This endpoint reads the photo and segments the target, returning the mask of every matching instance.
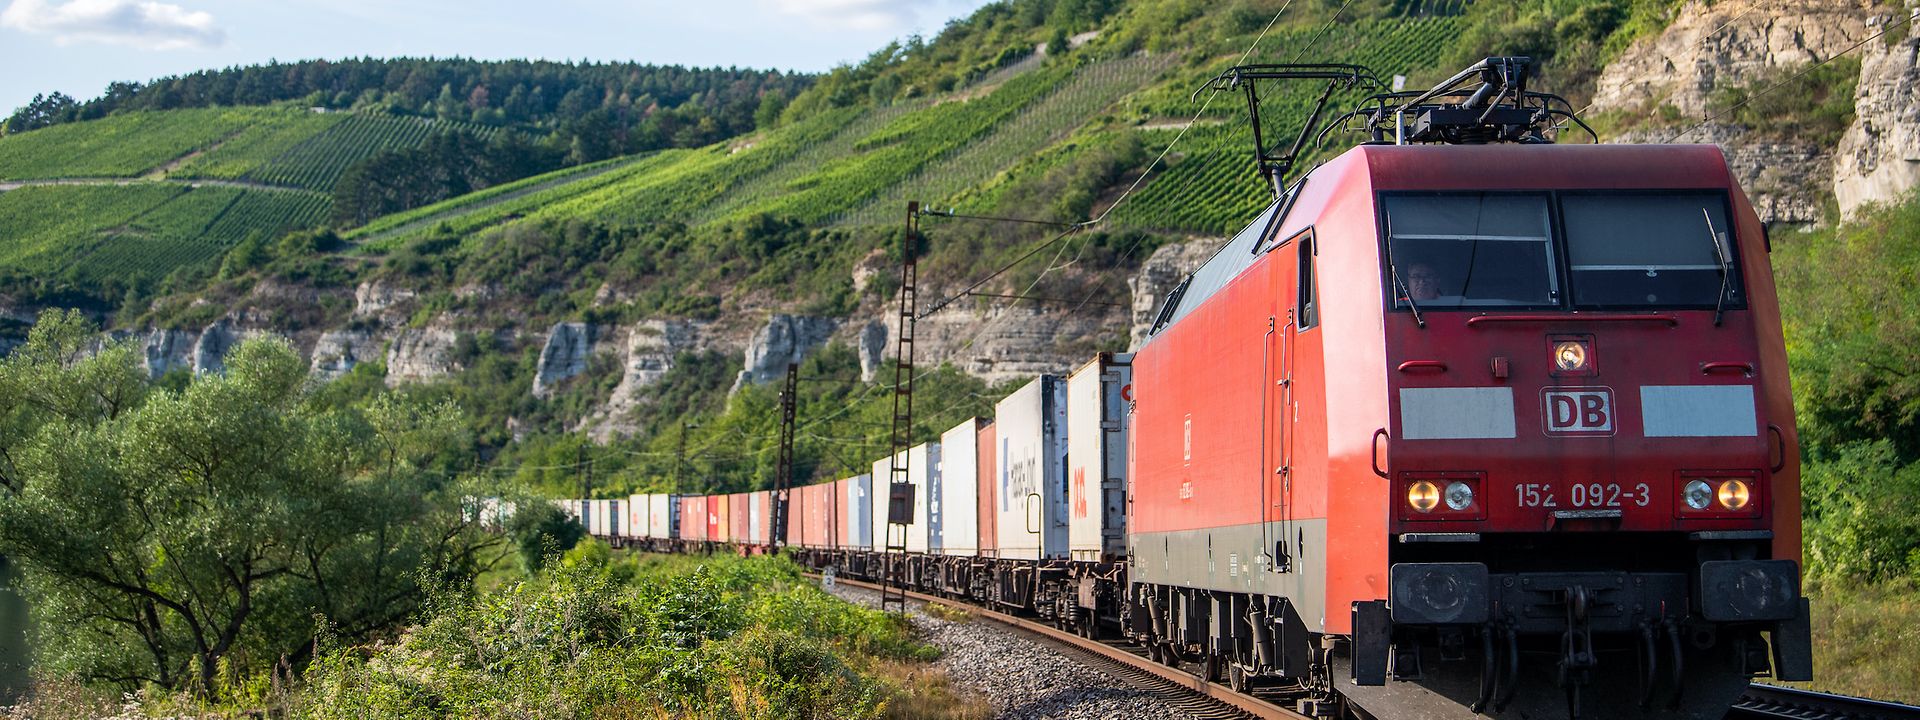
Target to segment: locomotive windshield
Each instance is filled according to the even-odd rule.
[[[1695,192],[1651,193],[1392,193],[1382,197],[1387,287],[1395,307],[1440,308],[1708,308],[1741,306],[1742,296],[1724,194]]]
[[[1559,303],[1547,194],[1450,193],[1446,194],[1388,196],[1384,201],[1390,238],[1388,250],[1394,265],[1394,299],[1403,308],[1410,301],[1420,307],[1487,307],[1550,306]]]
[[[1652,195],[1564,195],[1562,199],[1574,304],[1581,307],[1714,307],[1724,301],[1729,307],[1740,304],[1739,276],[1733,269],[1730,228],[1722,195],[1698,193]]]

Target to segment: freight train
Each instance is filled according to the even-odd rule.
[[[1134,353],[1104,353],[1064,377],[1040,376],[999,402],[993,418],[973,418],[910,450],[906,552],[886,553],[889,457],[868,474],[791,490],[785,542],[777,537],[772,493],[562,501],[597,535],[658,550],[787,548],[806,565],[1037,616],[1089,636],[1130,637],[1166,663],[1188,662],[1235,687],[1286,687],[1304,714],[1374,718],[1721,717],[1751,678],[1810,679],[1809,605],[1800,590],[1797,440],[1767,234],[1716,147],[1550,144],[1558,98],[1524,90],[1525,59],[1491,58],[1427,93],[1378,93],[1372,110],[1349,113],[1372,137],[1287,183],[1292,157],[1259,151],[1276,199],[1166,298],[1149,337]],[[1258,109],[1258,80],[1310,78],[1349,85],[1371,77],[1354,66],[1247,66],[1221,77]]]

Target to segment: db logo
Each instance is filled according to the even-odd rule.
[[[1613,392],[1608,387],[1576,387],[1571,388],[1543,389],[1543,414],[1546,435],[1582,435],[1611,436],[1615,433]]]

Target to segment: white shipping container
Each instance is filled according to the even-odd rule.
[[[906,546],[909,553],[929,553],[931,540],[939,534],[939,524],[931,506],[931,489],[938,483],[941,448],[940,443],[924,443],[909,449],[909,480],[913,487],[913,529],[908,533]]]
[[[651,539],[674,539],[678,537],[676,532],[678,523],[679,506],[673,495],[669,493],[647,494],[649,525],[649,533],[647,537]]]
[[[1003,399],[996,407],[997,462],[996,527],[999,557],[1007,559],[1062,559],[1068,556],[1068,523],[1065,460],[1067,450],[1065,382],[1058,376],[1042,376]]]
[[[846,515],[844,522],[846,529],[841,539],[843,546],[850,549],[873,550],[873,504],[872,475],[863,474],[850,479],[847,485],[847,497],[845,501]]]
[[[1067,380],[1069,543],[1072,560],[1097,562],[1121,557],[1125,547],[1125,499],[1128,491],[1126,452],[1128,445],[1127,404],[1131,396],[1131,354],[1101,353],[1092,361],[1073,372]]]
[[[978,554],[978,451],[979,431],[986,421],[980,418],[971,418],[941,435],[940,480],[935,484],[931,507],[938,508],[940,542],[930,543],[933,554],[971,556]]]
[[[635,494],[629,496],[627,500],[627,510],[628,524],[625,536],[633,538],[647,538],[649,515],[648,503],[645,495]]]
[[[765,509],[760,501],[762,493],[756,492],[745,495],[749,514],[748,523],[748,544],[753,545],[763,544],[766,534],[766,524],[769,519],[764,517]]]
[[[925,479],[924,471],[917,467],[925,462],[925,450],[920,453],[907,449],[899,455],[901,463],[906,463],[906,483],[914,495],[914,513],[910,513],[904,537],[897,527],[889,537],[887,525],[887,512],[893,491],[893,463],[882,458],[874,464],[874,551],[887,551],[887,545],[905,545],[909,554],[917,547],[924,553],[927,542],[927,516],[925,512],[925,498],[914,484],[916,474]]]
[[[630,513],[628,512],[629,502],[624,499],[615,499],[610,501],[613,524],[612,533],[614,537],[624,538],[630,536]]]

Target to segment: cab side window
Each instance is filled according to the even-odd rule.
[[[1317,285],[1314,269],[1314,257],[1317,250],[1311,230],[1301,233],[1295,241],[1297,248],[1298,271],[1297,276],[1298,295],[1296,307],[1298,308],[1298,328],[1303,331],[1318,326]]]

